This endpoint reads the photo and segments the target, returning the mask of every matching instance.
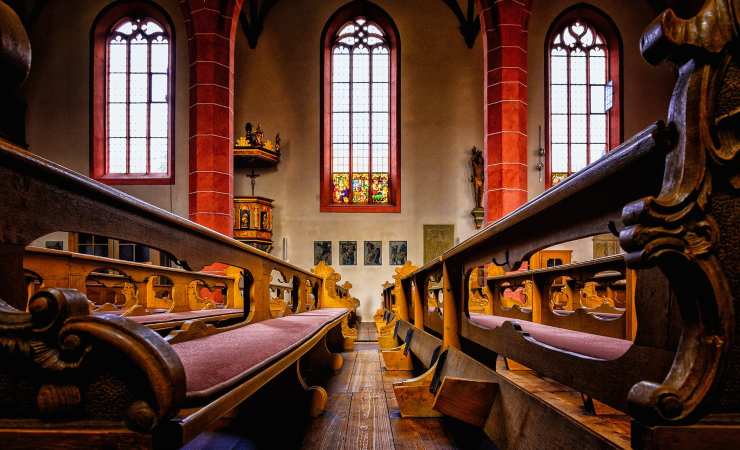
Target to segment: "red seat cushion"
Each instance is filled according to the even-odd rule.
[[[349,310],[345,308],[324,308],[320,309],[317,309],[303,312],[298,315],[317,316],[326,316],[335,318],[340,316]]]
[[[632,345],[632,341],[564,329],[522,320],[484,314],[471,313],[470,318],[473,323],[485,328],[494,329],[500,326],[505,322],[510,321],[518,323],[524,331],[537,341],[550,346],[591,357],[607,360],[617,359],[627,352]]]
[[[142,324],[147,324],[167,322],[172,322],[197,319],[201,319],[216,316],[227,314],[231,314],[244,313],[244,310],[240,309],[206,309],[208,310],[189,311],[174,313],[162,313],[137,316],[127,316],[126,318]]]
[[[183,364],[186,376],[187,401],[190,405],[201,404],[224,393],[245,380],[260,369],[270,364],[299,346],[329,323],[342,315],[326,315],[308,314],[304,313],[259,322],[221,333],[172,345]]]

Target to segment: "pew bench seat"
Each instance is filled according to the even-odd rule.
[[[126,318],[154,329],[176,327],[188,320],[218,321],[232,319],[236,319],[244,316],[244,310],[233,308],[224,308],[222,309],[211,309],[194,311],[174,312],[166,312],[136,316],[126,316]]]
[[[343,308],[331,308],[306,312],[263,321],[201,338],[173,344],[172,347],[182,363],[185,371],[186,385],[186,406],[201,406],[231,390],[252,376],[296,349],[327,325],[349,312]]]
[[[541,343],[559,349],[598,359],[609,360],[617,359],[626,353],[632,345],[631,341],[554,327],[523,320],[485,314],[471,313],[470,320],[478,326],[489,329],[495,329],[510,321],[519,324],[524,332],[528,333],[532,338]]]

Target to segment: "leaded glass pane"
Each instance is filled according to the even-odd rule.
[[[108,80],[108,101],[112,103],[121,103],[126,102],[126,74],[113,73],[109,75]]]
[[[607,143],[606,122],[606,116],[603,114],[595,114],[590,116],[590,141],[597,143]]]
[[[168,137],[168,123],[169,125],[168,115],[169,109],[167,104],[163,103],[154,103],[149,107],[151,108],[150,127],[150,136],[155,137]]]
[[[571,116],[570,143],[587,143],[587,115],[580,115],[573,114]]]
[[[120,40],[118,41],[113,41],[109,44],[108,61],[109,72],[114,73],[125,73],[127,64],[127,50],[125,42]]]
[[[383,143],[389,143],[389,113],[374,113],[372,116],[372,142]]]
[[[168,75],[164,74],[153,74],[151,77],[152,81],[152,85],[151,100],[154,102],[167,102],[168,86]]]
[[[333,199],[334,203],[346,204],[351,202],[351,194],[349,186],[349,173],[335,173],[332,175],[333,195]]]
[[[353,62],[352,73],[352,82],[369,82],[369,74],[370,76],[369,65],[370,59],[368,50],[365,46],[364,48],[357,48],[354,52],[352,58]]]
[[[369,142],[369,113],[353,113],[352,118],[352,143],[365,143]]]
[[[567,70],[567,57],[555,56],[551,56],[550,77],[552,84],[567,84],[568,73]]]
[[[166,138],[152,138],[150,141],[150,173],[159,173],[159,174],[167,172],[168,148],[168,142]]]
[[[586,84],[586,57],[585,52],[580,50],[576,50],[571,52],[570,61],[570,84]]]
[[[148,74],[130,74],[129,101],[134,102],[144,102],[148,101]]]
[[[367,173],[353,173],[352,178],[352,192],[353,194],[352,199],[354,203],[359,203],[361,204],[368,203],[369,195],[369,178]]]
[[[585,85],[571,85],[571,89],[570,110],[571,113],[579,114],[587,112],[587,90]]]
[[[600,158],[605,154],[606,146],[605,144],[590,144],[590,162],[592,163]]]
[[[358,83],[352,83],[353,98],[352,99],[353,103],[352,105],[353,111],[369,111],[370,107],[369,89],[369,83]]]
[[[350,59],[349,50],[343,47],[338,47],[333,50],[332,73],[332,78],[334,82],[350,82]]]
[[[591,56],[589,59],[590,71],[590,80],[591,84],[606,84],[606,57],[595,57]],[[593,49],[592,52],[593,55]]]
[[[130,72],[135,73],[146,73],[148,70],[148,42],[142,39],[132,41],[130,47]]]
[[[388,203],[389,185],[389,177],[387,173],[373,173],[372,178],[372,198],[373,202],[381,204]]]
[[[602,85],[595,86],[591,86],[591,113],[596,113],[600,114],[605,112],[605,87]]]
[[[334,112],[349,112],[349,91],[350,83],[333,83],[332,102],[332,108]]]
[[[352,149],[352,172],[369,172],[369,144],[355,144]]]
[[[126,104],[116,104],[112,103],[108,105],[108,135],[111,137],[126,137],[127,133]]]
[[[349,172],[349,144],[333,144],[332,151],[332,161],[333,171],[338,172]]]
[[[129,141],[129,173],[147,173],[147,138],[131,138]]]
[[[375,112],[389,112],[389,83],[372,83],[372,110]]]
[[[126,173],[126,138],[110,138],[108,141],[108,172],[118,174]]]
[[[167,73],[169,65],[169,43],[155,43],[152,45],[151,66],[151,72],[156,73]]]
[[[148,113],[147,109],[148,105],[144,103],[129,104],[129,131],[131,137],[147,137],[147,123]]]
[[[584,168],[587,164],[587,144],[571,144],[571,172],[575,172],[579,171]]]
[[[335,143],[346,143],[350,142],[349,137],[349,113],[334,113],[332,120],[332,141]]]
[[[372,149],[372,169],[374,173],[383,172],[389,172],[389,148],[388,144],[373,144]]]
[[[556,114],[567,114],[568,110],[568,94],[567,85],[553,85],[551,88],[550,101],[551,99],[551,113]]]
[[[552,144],[552,172],[568,172],[568,144]]]
[[[568,131],[569,127],[568,120],[568,115],[562,114],[564,115],[551,115],[551,138],[553,143],[568,143]]]

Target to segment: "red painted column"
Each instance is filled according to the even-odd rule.
[[[512,211],[527,201],[527,182],[528,160],[527,135],[528,102],[527,85],[527,65],[528,21],[530,13],[530,0],[479,0],[478,4],[481,15],[481,23],[484,46],[485,121],[484,156],[486,167],[484,206],[486,224],[493,221]]]
[[[188,37],[190,73],[189,156],[189,219],[229,236],[233,233],[232,207],[233,197],[233,97],[234,71],[234,46],[239,14],[243,0],[180,0],[181,7],[184,13]]]

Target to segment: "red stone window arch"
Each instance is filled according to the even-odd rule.
[[[621,41],[616,27],[608,17],[595,8],[584,5],[577,5],[563,12],[553,23],[546,37],[547,83],[547,171],[547,186],[555,184],[600,158],[622,141],[621,98]]]
[[[114,3],[100,13],[94,23],[92,34],[91,173],[93,178],[111,184],[174,184],[174,153],[173,149],[174,125],[174,47],[174,36],[171,21],[163,10],[152,2],[134,1]]]
[[[338,10],[328,22],[322,35],[322,70],[323,74],[322,93],[321,212],[400,212],[399,137],[398,133],[399,63],[400,48],[397,29],[388,15],[380,8],[366,1],[355,1]]]

